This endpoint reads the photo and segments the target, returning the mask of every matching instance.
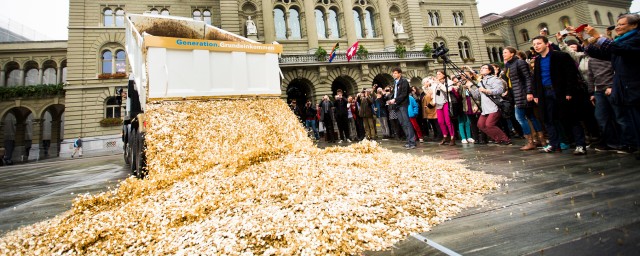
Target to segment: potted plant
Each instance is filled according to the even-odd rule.
[[[327,52],[322,47],[318,47],[314,55],[315,56],[317,61],[325,61],[327,56]]]
[[[359,45],[359,47],[356,53],[359,59],[364,60],[368,58],[368,51],[363,45]]]
[[[100,126],[103,127],[107,127],[118,126],[122,125],[122,119],[120,118],[105,118],[101,120],[100,121]]]
[[[398,44],[397,46],[396,44],[395,52],[398,56],[400,58],[404,58],[406,53],[406,47],[404,45],[400,44]]]
[[[432,53],[432,49],[430,45],[428,44],[430,43],[425,43],[424,47],[423,47],[422,51],[427,57]]]
[[[126,78],[127,76],[127,74],[125,73],[114,73],[116,74],[112,74],[111,77],[112,78],[119,79]]]

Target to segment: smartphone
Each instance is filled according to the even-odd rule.
[[[565,36],[569,33],[567,29],[565,29],[558,32],[563,36]]]

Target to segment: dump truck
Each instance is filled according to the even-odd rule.
[[[127,88],[121,95],[126,99],[126,108],[123,125],[124,159],[136,176],[143,178],[147,173],[145,151],[145,131],[148,125],[144,115],[148,105],[166,101],[180,101],[242,98],[247,97],[281,97],[280,82],[281,73],[278,62],[279,55],[282,51],[282,46],[276,43],[264,44],[258,42],[190,18],[146,14],[127,14],[125,23],[126,31],[126,50],[128,62],[131,71]]]

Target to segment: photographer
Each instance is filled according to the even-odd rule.
[[[472,87],[476,87],[472,81],[476,80],[475,74],[469,70],[466,70],[463,77],[462,75],[460,90],[462,106],[462,114],[458,118],[458,123],[459,133],[463,144],[472,143],[477,141],[473,138],[479,138],[477,124],[478,117],[480,113],[480,106],[479,108],[480,99],[473,98],[470,92]],[[483,140],[477,140],[480,142]]]
[[[374,122],[373,117],[374,119],[373,112],[373,101],[371,95],[371,90],[364,89],[362,93],[360,99],[359,104],[360,102],[360,107],[359,114],[363,121],[364,125],[366,138],[369,140],[375,139],[376,134]]]
[[[317,109],[313,108],[310,100],[307,100],[307,101],[304,108],[305,121],[305,125],[307,129],[309,129],[313,131],[315,140],[318,141],[319,139],[319,135],[318,130],[316,127],[316,117]]]
[[[481,106],[482,111],[478,121],[478,128],[481,130],[499,144],[506,145],[512,144],[510,140],[506,135],[497,125],[501,117],[500,111],[496,102],[500,100],[500,96],[504,91],[503,84],[501,80],[495,76],[495,70],[490,64],[486,64],[481,67],[480,72],[483,78],[480,82],[478,89],[472,89],[471,91],[474,97],[480,98]]]

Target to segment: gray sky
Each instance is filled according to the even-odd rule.
[[[36,39],[40,40],[67,40],[68,12],[68,0],[0,0],[0,25],[7,26],[9,18],[13,23],[9,24],[13,29],[22,29],[14,23],[17,22],[31,29],[23,29],[26,31],[36,32],[47,37]],[[478,0],[478,9],[480,16],[484,15],[491,12],[500,13],[527,2],[529,0]],[[634,0],[630,9],[632,13],[640,11],[640,0]]]

